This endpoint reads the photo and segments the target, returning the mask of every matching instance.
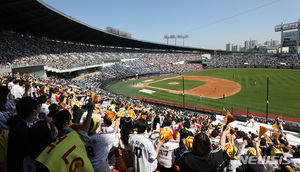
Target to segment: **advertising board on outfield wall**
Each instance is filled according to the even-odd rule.
[[[297,32],[299,31],[292,31],[288,32],[283,32],[283,47],[286,46],[296,46],[297,40]],[[300,34],[299,37],[300,39]]]

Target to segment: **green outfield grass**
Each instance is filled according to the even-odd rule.
[[[250,112],[266,113],[267,87],[267,77],[269,77],[269,114],[279,115],[300,118],[300,70],[282,70],[260,69],[213,69],[194,73],[185,74],[183,75],[200,76],[206,76],[227,79],[238,83],[242,86],[242,90],[236,94],[225,98],[225,100],[221,99],[212,99],[203,97],[201,102],[198,96],[185,95],[185,103],[191,105],[222,110],[223,106],[228,109],[247,111],[247,106]],[[144,88],[136,88],[132,87],[133,82],[143,82],[143,80],[137,80],[133,81],[123,82],[112,85],[108,89],[116,91],[126,96],[130,96],[134,97],[136,96],[178,103],[182,103],[182,95],[178,94],[171,94],[166,91],[147,88],[145,89],[157,91],[155,93],[149,94],[140,92],[138,91]],[[153,83],[156,87],[165,88],[166,83],[159,81],[161,82]],[[185,80],[185,90],[187,90],[188,84],[189,81]],[[175,81],[182,84],[182,80],[177,80]],[[153,78],[153,80],[159,80],[163,78]],[[199,86],[206,83],[199,83]],[[168,82],[175,80],[165,80]],[[196,87],[193,84],[191,88]],[[174,76],[168,76],[173,78]],[[256,85],[254,82],[256,79]],[[178,87],[179,91],[180,87]]]
[[[181,79],[168,79],[164,80],[149,84],[149,86],[157,87],[162,88],[173,90],[174,90],[178,91],[183,90],[183,80]],[[184,82],[185,90],[189,90],[200,86],[206,84],[206,82],[204,81],[185,80]],[[168,84],[173,82],[176,82],[180,84],[174,85]]]

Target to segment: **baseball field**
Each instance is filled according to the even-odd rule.
[[[121,82],[112,85],[107,89],[116,91],[126,96],[136,97],[134,96],[177,103],[183,103],[183,86],[184,88],[185,104],[190,105],[214,109],[222,110],[223,108],[243,111],[247,111],[247,106],[249,111],[249,112],[266,113],[267,91],[267,77],[269,77],[269,93],[268,98],[269,102],[268,109],[269,114],[298,118],[300,117],[300,70],[246,69],[211,69],[208,70],[180,75],[174,75]]]

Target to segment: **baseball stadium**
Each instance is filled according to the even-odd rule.
[[[271,53],[263,53],[244,51],[228,51],[157,43],[133,38],[131,33],[108,27],[102,30],[67,15],[41,0],[0,0],[0,137],[0,172],[13,171],[101,171],[109,172],[154,171],[183,171],[300,171],[300,88],[300,72],[299,37],[296,41],[282,40],[281,52]],[[294,25],[289,24],[276,26],[274,30],[282,33],[296,28],[300,34],[300,20]],[[283,46],[297,48],[297,53],[282,53]],[[183,34],[177,38],[189,38]]]

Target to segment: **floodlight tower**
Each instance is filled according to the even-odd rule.
[[[183,37],[183,35],[177,35],[178,40],[179,39],[182,39]]]
[[[189,37],[189,35],[184,35],[182,36],[183,42],[183,47],[184,45],[184,39],[190,38]]]
[[[170,35],[170,37],[168,38],[175,39],[175,46],[176,44],[176,36],[174,35]]]
[[[168,45],[168,41],[170,37],[169,35],[164,35],[164,39],[167,39],[167,43]]]

